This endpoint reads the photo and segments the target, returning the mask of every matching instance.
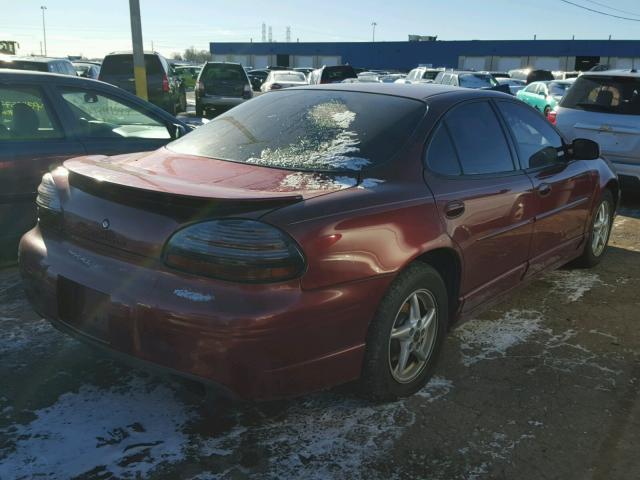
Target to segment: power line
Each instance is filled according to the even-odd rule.
[[[578,4],[568,0],[560,0],[561,2],[572,5],[579,8],[595,13],[606,16],[619,19],[636,22],[640,22],[640,19],[631,18],[612,14],[598,10],[587,7],[583,5]]]
[[[584,0],[584,1],[607,8],[607,9],[627,14],[634,16],[640,16],[640,13],[637,13],[612,7],[604,3],[599,2],[594,0]]]

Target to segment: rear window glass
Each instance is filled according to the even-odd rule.
[[[549,93],[554,96],[560,96],[564,95],[567,90],[569,89],[570,85],[571,84],[563,83],[557,83],[553,82],[548,85],[548,87]]]
[[[461,87],[472,88],[480,88],[493,87],[498,84],[496,80],[491,76],[484,74],[460,74],[458,78],[459,80],[459,84]]]
[[[305,82],[306,78],[303,73],[291,72],[278,72],[273,74],[274,80],[279,81],[285,82],[289,81],[294,82]]]
[[[133,75],[133,56],[130,54],[124,54],[122,55],[110,55],[104,58],[101,70],[101,77],[108,75]],[[160,61],[158,57],[154,55],[145,55],[145,66],[147,75],[164,73]]]
[[[435,80],[439,72],[437,71],[430,71],[428,70],[424,72],[422,76],[422,79],[429,80]]]
[[[323,70],[323,79],[330,81],[339,81],[343,80],[347,78],[357,78],[354,69],[352,67],[344,66],[339,67],[328,67]]]
[[[561,107],[609,113],[640,115],[640,79],[631,77],[613,76],[587,76],[583,75],[576,80],[573,86],[569,89],[561,102]]]
[[[357,171],[387,161],[395,155],[412,133],[425,112],[426,105],[421,101],[391,96],[362,93],[319,90],[295,90],[260,96],[231,110],[169,145],[170,150],[180,153],[284,169],[318,171]]]
[[[245,73],[243,69],[240,65],[226,64],[210,64],[205,66],[201,75],[201,81],[209,82],[222,81],[246,81],[245,77]]]
[[[23,70],[27,70],[44,72],[48,72],[48,64],[44,62],[13,61],[0,61],[0,68],[16,69]]]

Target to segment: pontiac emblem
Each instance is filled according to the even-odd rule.
[[[102,222],[101,225],[103,230],[108,230],[110,228],[110,224],[109,220],[105,218]]]

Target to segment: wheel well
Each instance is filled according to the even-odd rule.
[[[619,185],[617,181],[612,179],[606,184],[605,188],[611,191],[612,195],[613,195],[614,201],[617,205],[618,200],[619,190]]]
[[[419,261],[427,264],[436,269],[443,279],[449,296],[449,313],[450,317],[454,316],[459,306],[459,294],[461,275],[461,265],[459,257],[455,250],[448,248],[441,248],[424,253],[414,260]]]

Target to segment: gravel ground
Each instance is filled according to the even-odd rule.
[[[24,299],[16,269],[0,270],[0,478],[106,479],[111,478],[195,479],[295,478],[410,479],[640,479],[640,294],[640,207],[627,206],[616,220],[610,251],[600,266],[592,270],[562,270],[546,275],[484,315],[455,329],[449,336],[435,377],[423,391],[408,399],[385,405],[365,403],[343,388],[293,400],[263,404],[233,404],[201,395],[196,385],[176,378],[154,376],[122,365],[57,332],[32,312]]]

